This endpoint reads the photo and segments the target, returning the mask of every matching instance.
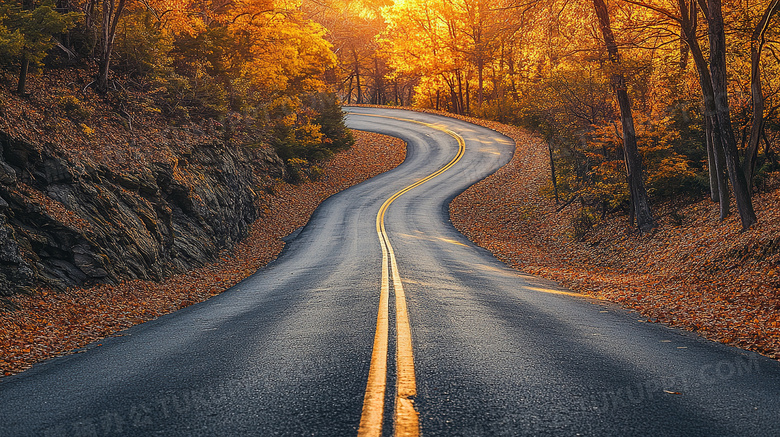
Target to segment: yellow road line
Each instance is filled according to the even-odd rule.
[[[380,436],[381,434],[386,385],[388,345],[388,333],[389,321],[388,312],[389,294],[388,253],[382,242],[383,260],[379,307],[377,317],[377,323],[367,384],[364,399],[358,436]]]
[[[412,399],[416,394],[416,380],[415,375],[411,332],[405,295],[395,258],[391,251],[391,259],[393,274],[393,281],[396,300],[396,332],[397,338],[396,365],[397,373],[395,411],[394,418],[396,436],[419,436],[419,415],[414,407]]]
[[[540,288],[536,287],[526,286],[524,289],[545,293],[550,294],[564,295],[569,296],[585,298],[599,300],[604,300],[603,298],[596,296],[588,295],[580,293],[570,292],[559,290],[547,288]]]
[[[392,270],[393,288],[395,296],[396,318],[396,390],[394,420],[394,436],[404,436],[415,437],[420,435],[419,414],[415,409],[412,398],[416,395],[416,383],[411,332],[405,295],[393,248],[385,228],[385,214],[390,205],[400,196],[420,185],[436,177],[456,164],[462,157],[465,151],[465,141],[456,133],[444,127],[408,119],[366,114],[359,115],[386,118],[417,123],[446,133],[456,139],[459,145],[458,153],[447,165],[424,178],[400,190],[387,199],[380,208],[376,218],[376,228],[383,254],[380,299],[375,337],[358,436],[381,436],[386,384],[388,345],[388,311],[390,270]]]

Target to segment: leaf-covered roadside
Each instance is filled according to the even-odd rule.
[[[44,359],[64,354],[133,325],[147,321],[216,295],[239,282],[275,258],[283,247],[282,238],[306,223],[315,208],[329,196],[399,165],[405,157],[405,144],[398,139],[354,130],[356,145],[346,151],[337,154],[327,162],[319,179],[295,185],[279,182],[267,192],[259,193],[258,201],[263,207],[263,216],[252,225],[249,236],[232,250],[223,254],[219,261],[184,274],[171,277],[160,283],[149,281],[128,281],[116,286],[104,285],[87,288],[72,289],[63,294],[40,289],[34,294],[9,298],[16,311],[0,312],[0,372],[5,375],[17,373]]]
[[[450,204],[452,223],[469,238],[514,268],[550,279],[578,292],[611,300],[638,311],[648,322],[660,322],[694,331],[708,338],[780,359],[780,190],[757,195],[755,201],[761,221],[743,233],[738,218],[735,214],[722,223],[717,220],[717,205],[703,200],[678,209],[668,206],[658,214],[659,226],[650,233],[639,235],[630,227],[625,217],[614,217],[588,232],[582,241],[574,240],[572,223],[579,208],[571,206],[558,213],[554,201],[539,194],[549,179],[548,148],[539,140],[519,129],[497,123],[468,119],[472,122],[497,130],[516,140],[516,152],[511,162],[493,175],[468,189]]]

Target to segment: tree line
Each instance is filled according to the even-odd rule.
[[[745,230],[757,220],[752,201],[755,191],[772,185],[780,169],[773,146],[779,137],[780,83],[780,1],[776,0],[497,0],[362,0],[357,2],[313,0],[304,2],[304,12],[325,27],[339,62],[333,82],[347,103],[413,105],[519,124],[537,132],[549,144],[552,175],[550,194],[562,203],[581,202],[580,226],[586,228],[610,213],[624,211],[644,232],[656,226],[651,202],[695,198],[707,192],[720,206],[720,219],[727,217],[733,202]]]
[[[29,71],[46,73],[51,68],[82,68],[92,70],[94,80],[83,90],[109,96],[133,87],[148,96],[152,105],[169,118],[182,121],[211,118],[229,122],[237,114],[254,127],[259,142],[272,143],[286,160],[303,169],[351,143],[335,98],[329,91],[337,91],[342,102],[426,107],[522,125],[538,133],[549,145],[552,176],[549,191],[562,205],[580,202],[579,227],[584,229],[611,213],[624,212],[644,231],[657,223],[651,204],[708,195],[720,205],[720,219],[729,215],[733,203],[745,229],[757,220],[752,202],[755,191],[775,186],[780,168],[773,146],[780,135],[780,51],[779,0],[463,0],[0,0],[0,69],[15,77],[15,92],[25,96]]]
[[[55,69],[81,68],[90,71],[93,79],[86,87],[75,89],[67,99],[70,106],[79,106],[89,91],[103,96],[107,103],[137,99],[136,104],[151,107],[173,123],[183,123],[213,119],[223,123],[229,132],[231,121],[239,119],[250,131],[256,142],[275,146],[283,158],[296,166],[308,168],[316,162],[351,144],[352,139],[344,126],[339,105],[325,79],[337,62],[330,43],[324,38],[325,29],[302,14],[300,2],[284,0],[0,0],[0,67],[4,74],[16,76],[15,92],[27,95],[28,72],[46,73]],[[121,103],[115,110],[123,111]]]

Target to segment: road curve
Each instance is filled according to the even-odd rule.
[[[485,128],[438,116],[391,109],[349,108],[349,127],[398,136],[410,145],[403,165],[327,199],[276,261],[221,295],[91,345],[84,352],[53,359],[0,382],[0,435],[328,435],[430,435],[780,435],[780,363],[659,325],[642,323],[637,315],[605,302],[577,297],[549,283],[516,273],[464,238],[449,223],[447,205],[455,195],[509,161],[515,146],[506,138]],[[424,179],[450,164],[447,170],[428,180]]]

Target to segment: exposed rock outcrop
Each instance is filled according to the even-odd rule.
[[[271,180],[285,176],[283,163],[272,150],[231,146],[217,143],[192,147],[169,161],[123,170],[95,162],[70,162],[60,154],[31,146],[0,133],[0,295],[9,295],[35,285],[44,284],[58,289],[92,283],[110,283],[137,278],[158,280],[169,275],[199,266],[214,259],[220,250],[230,247],[247,234],[248,227],[258,216],[255,191]]]

